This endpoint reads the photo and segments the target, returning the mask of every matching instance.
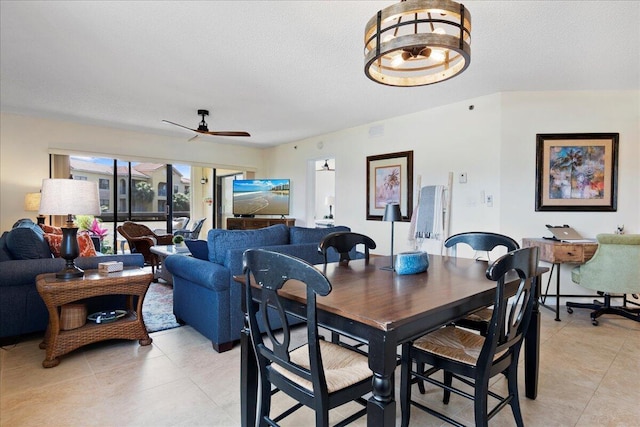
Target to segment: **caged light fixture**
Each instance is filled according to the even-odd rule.
[[[450,0],[404,0],[379,11],[368,22],[365,29],[365,73],[371,80],[385,85],[407,87],[427,85],[444,81],[461,73],[469,66],[471,57],[470,43],[471,31],[471,15],[463,5]]]

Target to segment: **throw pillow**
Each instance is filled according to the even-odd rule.
[[[185,243],[194,258],[204,260],[208,260],[208,250],[207,241],[203,240],[185,240]]]
[[[81,257],[91,257],[97,255],[95,248],[90,236],[86,233],[78,233],[77,238],[80,252],[79,255]],[[59,258],[62,239],[62,234],[45,233],[45,238],[54,257]]]
[[[48,233],[53,234],[57,234],[61,235],[62,233],[62,229],[59,227],[42,224],[40,224],[41,229],[43,230],[45,234]]]

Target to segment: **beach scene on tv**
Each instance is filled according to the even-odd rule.
[[[266,180],[263,179],[259,180],[235,180],[233,183],[233,213],[236,215],[288,215],[289,211],[289,201],[290,183],[289,179],[276,179]]]

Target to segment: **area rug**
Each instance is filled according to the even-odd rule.
[[[148,332],[155,332],[175,328],[180,326],[173,313],[173,290],[172,286],[164,283],[152,282],[149,287],[143,303],[143,319]]]

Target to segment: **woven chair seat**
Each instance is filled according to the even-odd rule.
[[[328,392],[332,393],[350,386],[370,377],[372,374],[368,365],[368,361],[367,357],[336,344],[326,341],[320,341],[320,348]],[[305,344],[290,353],[291,361],[308,369],[310,369],[308,344]],[[312,383],[273,363],[273,369],[297,384],[311,391],[313,390]]]
[[[485,337],[461,328],[453,326],[448,326],[423,336],[414,342],[414,347],[418,348],[430,353],[470,365],[475,366],[485,341]],[[493,360],[497,360],[505,351],[496,353]]]
[[[476,322],[486,322],[488,323],[490,321],[493,314],[493,309],[489,308],[483,308],[466,316],[465,319]]]

